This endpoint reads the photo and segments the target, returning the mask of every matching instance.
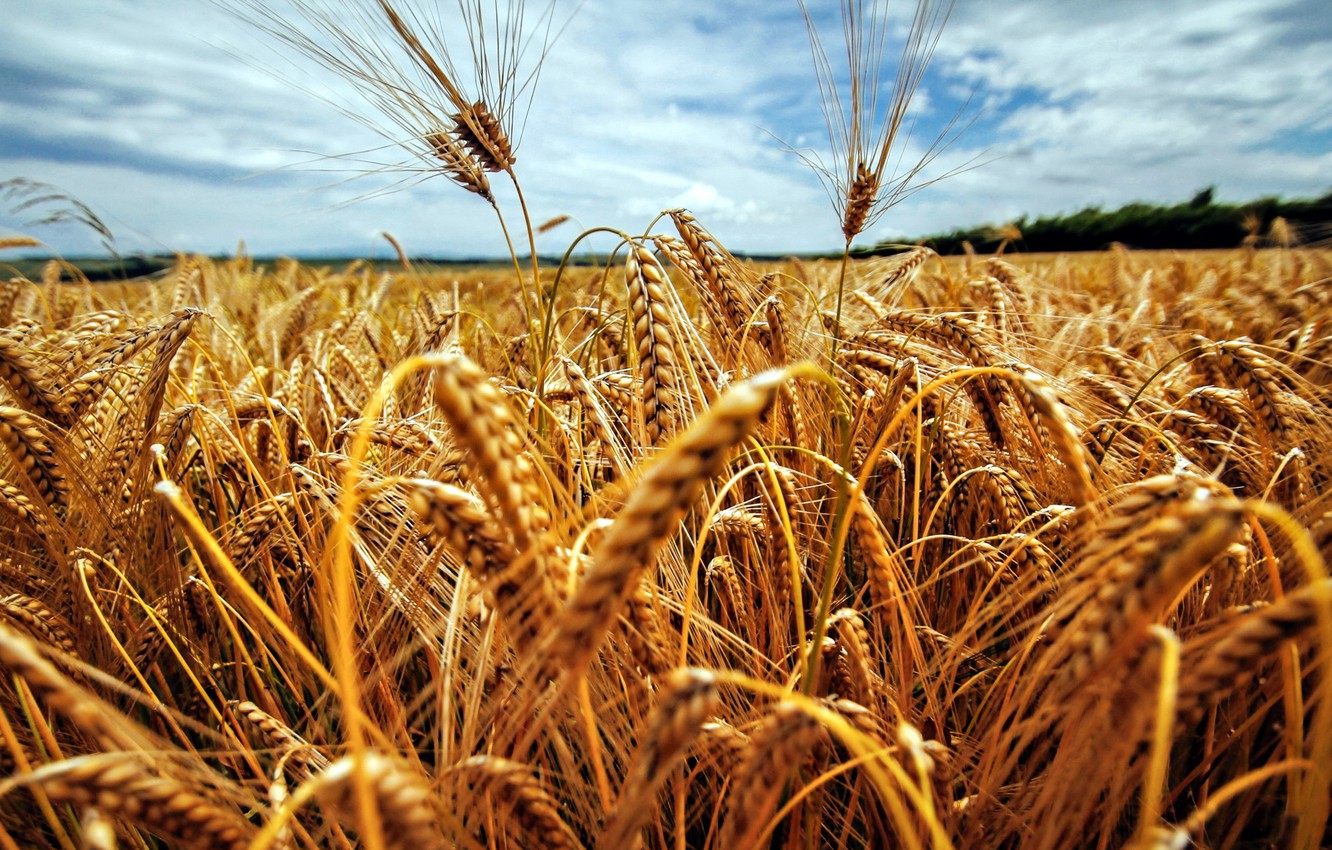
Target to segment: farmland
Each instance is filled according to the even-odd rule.
[[[876,847],[1248,846],[1277,841],[1317,847],[1326,822],[1332,731],[1325,648],[1332,645],[1329,377],[1328,251],[1302,248],[939,259],[926,249],[865,261],[740,262],[690,214],[678,210],[597,266],[519,272],[317,267],[184,257],[163,277],[114,285],[13,278],[3,288],[0,628],[3,846],[106,846],[255,847]]]

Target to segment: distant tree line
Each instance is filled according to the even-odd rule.
[[[964,252],[968,243],[976,252],[991,253],[1005,249],[1030,252],[1102,250],[1115,242],[1142,249],[1182,249],[1229,248],[1244,244],[1289,244],[1326,241],[1332,234],[1332,190],[1317,199],[1283,200],[1272,196],[1241,204],[1216,203],[1213,186],[1202,190],[1186,203],[1163,205],[1136,202],[1108,211],[1093,205],[1074,213],[1028,219],[1026,215],[1010,223],[962,228],[917,239],[881,243],[864,252],[868,254],[895,253],[903,242],[928,245],[943,254]]]

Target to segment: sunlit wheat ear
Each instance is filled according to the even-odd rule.
[[[1236,623],[1230,631],[1218,639],[1205,638],[1185,644],[1176,706],[1180,724],[1185,727],[1198,721],[1206,708],[1232,694],[1241,682],[1259,672],[1261,663],[1285,641],[1297,640],[1317,625],[1320,606],[1326,606],[1332,598],[1332,579],[1325,580],[1299,589],[1271,604],[1246,615]]]
[[[1215,355],[1220,362],[1220,367],[1234,385],[1248,393],[1255,413],[1273,439],[1281,439],[1286,431],[1285,423],[1290,419],[1284,400],[1286,395],[1277,376],[1277,367],[1275,363],[1259,353],[1249,340],[1244,338],[1218,344],[1215,349]]]
[[[409,503],[434,539],[450,547],[483,585],[492,591],[502,618],[517,640],[530,642],[541,629],[554,620],[557,614],[558,588],[529,565],[518,564],[519,558],[509,538],[480,499],[460,487],[424,479],[410,479],[403,482]]]
[[[617,429],[612,416],[606,409],[601,397],[576,361],[562,356],[559,360],[574,396],[577,400],[583,416],[595,437],[601,444],[601,455],[607,459],[616,475],[624,474],[629,465],[626,447],[627,436],[622,429]]]
[[[40,537],[45,538],[49,537],[52,531],[46,520],[44,511],[18,487],[8,481],[0,478],[0,505],[16,515],[20,521],[28,527]]]
[[[835,612],[829,620],[829,633],[835,637],[845,653],[848,671],[848,689],[840,695],[868,706],[875,705],[877,698],[871,656],[871,646],[869,633],[859,613],[853,609],[843,608]]]
[[[750,749],[733,773],[725,817],[716,847],[750,847],[776,809],[786,782],[805,756],[826,734],[826,730],[814,719],[791,703],[779,703],[750,739]]]
[[[364,781],[373,797],[371,804],[377,807],[384,840],[388,850],[443,850],[451,845],[445,841],[436,807],[436,799],[425,778],[405,762],[379,753],[366,752],[359,761],[351,756],[341,758],[316,776],[319,801],[349,827],[355,827],[358,822],[359,808],[356,796],[360,781]],[[363,771],[358,781],[357,770]]]
[[[31,415],[16,408],[0,406],[0,443],[3,443],[15,465],[48,507],[59,510],[66,505],[70,489],[64,467],[55,450],[54,444],[39,421]]]
[[[598,850],[617,850],[634,846],[633,838],[652,814],[656,804],[654,798],[688,748],[699,735],[706,720],[716,711],[719,701],[715,679],[710,671],[697,669],[681,669],[671,675],[665,685],[665,691],[653,712],[647,728],[631,761],[632,767],[618,797],[615,810],[604,825],[597,844]]]
[[[878,324],[909,337],[917,337],[960,353],[971,367],[993,366],[1000,357],[986,337],[984,328],[970,318],[957,313],[933,314],[897,310],[880,319]],[[993,443],[1002,449],[1008,442],[1000,415],[1000,403],[1007,397],[1007,387],[1004,381],[995,375],[986,374],[968,381],[965,386],[975,409]],[[876,336],[867,333],[867,341],[873,342]]]
[[[439,161],[446,175],[457,184],[493,204],[494,199],[488,177],[466,146],[452,135],[442,131],[426,133],[423,139],[428,145],[435,159]]]
[[[546,508],[547,501],[537,470],[525,448],[522,429],[502,393],[488,380],[484,371],[462,354],[438,354],[430,357],[434,370],[434,399],[437,408],[453,429],[460,443],[472,451],[471,462],[477,471],[476,484],[486,497],[496,516],[504,522],[519,558],[530,558],[536,571],[543,574],[549,543],[542,538],[549,526],[550,518]]]
[[[329,759],[323,751],[314,747],[282,721],[265,712],[250,701],[229,701],[227,706],[262,736],[267,746],[275,748],[279,757],[285,757],[285,762],[299,769],[304,778],[308,779],[313,772],[329,767]]]
[[[1158,621],[1178,595],[1220,554],[1239,539],[1244,526],[1241,502],[1231,497],[1213,495],[1200,489],[1188,498],[1167,502],[1161,512],[1134,530],[1128,540],[1107,554],[1105,566],[1087,576],[1089,597],[1064,621],[1067,625],[1048,630],[1054,641],[1050,651],[1065,657],[1059,681],[1070,687],[1086,680],[1116,658],[1129,658],[1145,644],[1148,626]]]
[[[680,381],[675,328],[664,290],[669,284],[665,272],[650,251],[642,246],[634,245],[626,261],[625,278],[628,289],[639,360],[639,374],[642,384],[642,407],[646,446],[659,446],[664,432],[669,436],[680,413]]]
[[[169,365],[172,358],[201,312],[192,308],[186,308],[172,313],[164,324],[149,324],[119,335],[106,347],[98,346],[70,366],[75,377],[64,386],[59,403],[65,421],[77,420],[92,408],[124,366],[139,353],[152,346],[158,355],[149,377],[155,385],[163,380],[162,373]]]
[[[700,287],[700,293],[717,323],[723,339],[728,339],[747,323],[768,293],[760,292],[748,285],[752,280],[742,280],[739,263],[712,235],[698,223],[693,215],[682,209],[667,211],[688,251],[688,257],[681,261],[682,265]],[[667,249],[675,247],[669,242],[659,239],[658,244]],[[675,263],[678,252],[671,250],[667,253]]]
[[[879,192],[880,175],[872,172],[865,162],[859,161],[855,164],[854,175],[846,189],[845,208],[842,221],[842,232],[849,243],[865,229],[870,212]]]
[[[467,108],[453,116],[455,123],[454,133],[471,155],[487,171],[493,172],[510,171],[516,159],[510,140],[499,120],[480,99],[469,104]]]
[[[719,555],[710,560],[705,571],[705,580],[724,601],[722,607],[729,612],[728,620],[734,629],[750,622],[750,604],[746,599],[746,594],[737,575],[734,562],[729,556]]]
[[[669,445],[642,478],[594,552],[592,566],[559,617],[559,626],[545,648],[545,667],[550,676],[579,675],[603,643],[607,631],[654,562],[657,553],[675,531],[680,520],[708,483],[724,466],[728,452],[748,435],[774,400],[787,373],[773,370],[731,387],[693,426]]]
[[[7,618],[13,623],[21,627],[38,640],[71,655],[76,653],[76,645],[67,626],[57,614],[39,600],[22,594],[14,593],[0,598],[0,616]]]
[[[512,565],[516,555],[511,542],[480,499],[462,488],[426,479],[411,479],[403,483],[409,502],[434,538],[449,545],[462,560],[482,578],[499,575]]]
[[[527,765],[495,756],[474,756],[447,771],[448,775],[456,781],[467,784],[475,806],[480,803],[482,797],[488,798],[488,806],[497,816],[495,822],[503,824],[510,833],[517,831],[527,840],[522,846],[546,850],[582,850],[583,846],[561,814],[560,807],[542,782]]]
[[[38,362],[26,348],[13,340],[0,336],[0,378],[27,410],[47,420],[57,422],[61,421],[63,413],[61,409],[59,396],[53,389],[44,375]]]
[[[109,753],[75,758],[49,764],[10,782],[21,782],[39,787],[52,801],[99,809],[105,815],[122,819],[146,831],[169,839],[173,845],[190,850],[245,850],[258,830],[235,810],[224,808],[191,788],[181,779],[169,777],[135,754]]]
[[[947,146],[956,117],[914,163],[902,168],[901,145],[907,141],[912,124],[907,111],[920,86],[953,5],[952,1],[917,0],[915,15],[905,33],[899,36],[897,24],[887,18],[897,5],[840,0],[840,20],[847,68],[834,70],[806,2],[801,0],[828,134],[832,162],[828,165],[814,155],[804,157],[827,187],[848,245],[887,209],[916,190],[915,179]],[[884,55],[891,46],[896,47],[900,38],[900,53],[890,73],[884,72]],[[885,97],[879,93],[884,80],[893,79],[892,93]]]
[[[1025,370],[1019,374],[1020,398],[1027,403],[1023,405],[1042,425],[1042,433],[1049,435],[1054,453],[1066,468],[1075,505],[1087,504],[1095,499],[1089,459],[1078,432],[1070,419],[1067,408],[1062,404],[1053,388],[1038,374],[1031,370]]]

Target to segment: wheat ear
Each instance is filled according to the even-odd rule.
[[[52,610],[39,600],[25,595],[14,593],[0,599],[0,614],[26,629],[32,635],[70,655],[74,655],[76,646],[68,627]]]
[[[549,542],[544,539],[550,520],[534,463],[526,452],[518,424],[501,392],[487,380],[485,374],[474,362],[460,354],[441,354],[430,357],[435,367],[434,399],[437,407],[448,421],[461,443],[472,451],[471,462],[478,472],[476,484],[487,497],[493,513],[508,530],[515,553],[529,575],[526,585],[531,598],[528,603],[537,616],[543,617],[557,608],[560,597],[548,572]]]
[[[445,842],[431,789],[423,777],[406,764],[383,754],[368,751],[358,760],[352,756],[343,757],[316,776],[318,798],[322,804],[343,818],[354,820],[359,807],[355,796],[358,786],[356,773],[359,768],[378,809],[384,839],[389,850],[445,850],[449,845]]]
[[[546,665],[553,676],[579,674],[599,648],[609,628],[655,560],[656,555],[705,486],[722,469],[728,452],[746,436],[773,402],[788,373],[774,369],[730,388],[693,426],[670,445],[646,473],[594,552],[592,566],[560,616],[560,625],[546,648]]]
[[[1233,692],[1240,682],[1257,672],[1258,665],[1284,641],[1295,640],[1317,624],[1319,606],[1332,598],[1332,579],[1325,579],[1286,595],[1281,599],[1244,616],[1229,632],[1219,639],[1206,638],[1186,644],[1183,651],[1177,706],[1181,726],[1196,722],[1206,708]]]
[[[756,838],[774,812],[787,779],[804,757],[825,735],[825,730],[817,721],[792,703],[783,702],[778,704],[760,728],[751,738],[751,749],[732,775],[727,814],[715,847],[733,848],[753,846]]]
[[[39,365],[25,348],[13,340],[0,336],[0,381],[4,382],[25,407],[37,415],[52,421],[60,421],[62,414],[58,395],[47,387]]]
[[[326,769],[329,765],[329,759],[322,750],[316,748],[283,722],[264,711],[251,701],[228,701],[228,705],[236,715],[245,720],[248,725],[254,729],[289,762],[298,766],[307,779],[313,771]]]
[[[68,497],[69,487],[62,464],[58,458],[53,445],[36,418],[24,411],[15,408],[0,406],[0,441],[4,444],[15,464],[28,479],[46,504],[53,508],[64,508]]]
[[[11,782],[37,785],[51,800],[96,808],[106,815],[122,818],[143,829],[173,840],[173,845],[192,850],[246,850],[256,832],[255,828],[236,811],[221,807],[191,789],[180,779],[163,775],[137,757],[116,753],[84,756],[48,764]]]
[[[583,845],[561,815],[559,805],[528,766],[519,762],[492,756],[473,756],[452,769],[451,773],[458,779],[467,781],[475,795],[488,795],[492,804],[503,815],[495,819],[501,823],[514,823],[531,842],[523,845],[544,850],[582,850]]]
[[[434,539],[444,543],[458,555],[478,579],[493,592],[500,613],[511,632],[521,637],[532,637],[543,625],[555,620],[556,611],[553,582],[549,589],[542,586],[543,575],[530,568],[515,567],[518,557],[512,544],[479,498],[459,487],[426,479],[410,479],[402,483],[408,493],[408,500]]]
[[[1218,555],[1238,540],[1244,526],[1241,502],[1232,497],[1215,496],[1201,487],[1186,498],[1168,502],[1162,511],[1132,534],[1118,550],[1109,551],[1107,564],[1085,580],[1092,582],[1091,597],[1070,617],[1069,626],[1054,640],[1069,652],[1061,677],[1069,686],[1087,679],[1114,658],[1127,658],[1147,640],[1147,627],[1158,619],[1184,588]]]
[[[616,808],[605,824],[597,845],[597,850],[625,850],[634,846],[634,837],[655,810],[654,797],[689,746],[699,735],[706,720],[716,711],[719,701],[715,678],[710,671],[698,669],[681,669],[672,674],[667,683],[666,692],[654,710],[646,731],[632,759],[632,767],[617,801]]]
[[[645,445],[654,446],[661,442],[663,434],[671,433],[679,412],[679,386],[676,333],[664,289],[669,283],[664,270],[650,251],[644,246],[634,245],[626,261],[625,272],[639,360],[639,373],[642,383],[642,407],[645,432]]]

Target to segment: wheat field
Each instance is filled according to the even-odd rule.
[[[1332,577],[1332,249],[1304,246],[1282,222],[1228,252],[941,257],[923,246],[875,259],[852,259],[852,243],[909,193],[950,132],[902,172],[899,137],[952,3],[920,0],[897,66],[882,60],[892,29],[877,3],[840,2],[848,70],[803,5],[831,152],[806,158],[828,190],[845,245],[840,260],[744,261],[686,210],[668,210],[640,232],[597,226],[574,239],[563,262],[541,261],[519,174],[518,127],[557,21],[510,4],[462,3],[476,79],[460,74],[429,14],[411,0],[293,0],[286,18],[259,0],[220,0],[270,36],[347,80],[366,102],[340,111],[381,129],[413,175],[444,177],[496,213],[513,265],[460,271],[358,262],[344,268],[183,255],[162,276],[95,285],[62,260],[0,284],[0,848],[704,850],[1320,848],[1332,839]],[[618,239],[595,261],[584,239]],[[0,239],[0,250],[37,244],[21,235]]]
[[[736,259],[685,211],[650,238],[632,241],[605,263],[543,272],[552,310],[547,339],[531,337],[508,272],[342,269],[184,257],[161,278],[106,285],[16,278],[3,286],[0,524],[0,705],[0,846],[247,848],[1243,847],[1320,845],[1326,827],[1332,724],[1326,670],[1332,591],[1323,560],[1331,544],[1328,251],[1292,248],[1185,255],[1116,251],[1075,257],[939,258],[925,249],[851,264],[796,260],[759,266]]]

